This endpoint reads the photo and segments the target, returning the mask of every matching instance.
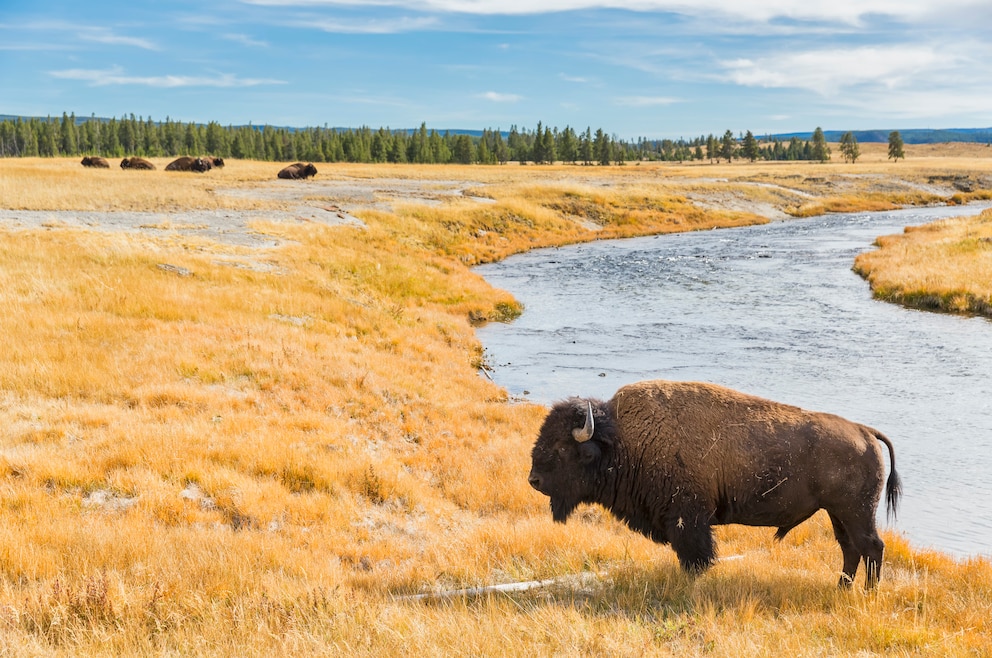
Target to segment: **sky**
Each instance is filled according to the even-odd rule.
[[[692,137],[750,130],[756,135],[831,130],[992,127],[992,2],[981,0],[405,0],[187,0],[0,1],[0,114],[31,116],[125,116],[242,125],[417,128],[422,122],[432,129],[535,128],[539,121],[551,127],[598,128],[623,139]]]

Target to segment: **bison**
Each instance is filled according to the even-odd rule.
[[[317,170],[312,163],[306,163],[298,162],[287,166],[278,172],[278,178],[283,179],[304,179],[317,175]]]
[[[165,167],[166,171],[175,171],[198,172],[200,173],[208,171],[211,167],[205,160],[199,157],[195,158],[188,156],[183,156],[171,162]]]
[[[876,530],[875,515],[883,487],[884,463],[880,442],[889,449],[890,471],[885,487],[888,514],[894,515],[901,491],[892,442],[877,430],[828,414],[804,410],[706,383],[655,380],[621,387],[609,401],[572,398],[555,404],[546,416],[533,449],[529,484],[549,498],[554,521],[564,523],[580,503],[599,503],[630,527],[657,542],[672,546],[684,571],[698,574],[713,564],[716,555],[712,526],[732,523],[756,526],[776,526],[778,540],[819,510],[826,509],[844,557],[839,586],[850,587],[862,560],[866,568],[866,589],[874,588],[879,580],[884,544]]]
[[[214,168],[222,168],[226,165],[223,159],[224,158],[207,156],[207,157],[202,158]]]
[[[81,165],[85,167],[106,168],[110,168],[109,162],[105,158],[97,156],[84,156],[81,161]]]
[[[153,163],[143,158],[137,157],[123,158],[119,166],[123,169],[148,170],[155,170],[156,168]]]

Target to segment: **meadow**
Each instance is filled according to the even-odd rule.
[[[876,242],[879,249],[858,256],[854,269],[869,281],[874,294],[877,298],[925,310],[980,315],[992,318],[992,210],[987,209],[976,215],[943,220],[918,227],[908,227],[902,235],[880,236]]]
[[[907,147],[907,161],[887,163],[883,146],[862,145],[862,161],[845,164],[629,164],[621,167],[319,165],[318,180],[271,187],[278,165],[236,161],[204,175],[144,171],[84,170],[75,159],[0,160],[0,502],[0,656],[159,655],[480,655],[708,655],[991,655],[992,565],[984,559],[957,560],[913,545],[889,531],[881,584],[875,593],[836,589],[841,556],[826,519],[818,515],[776,544],[771,528],[722,527],[717,533],[722,562],[695,580],[682,574],[671,550],[632,533],[596,507],[581,508],[566,527],[552,524],[546,499],[529,488],[530,449],[546,409],[513,399],[482,374],[486,362],[473,326],[515,318],[519,304],[475,275],[470,266],[533,248],[598,239],[752,224],[831,211],[982,199],[992,187],[992,148],[958,146],[935,152]],[[213,241],[186,230],[198,211],[271,213],[272,219],[251,219],[248,230],[269,240],[253,246]],[[350,204],[319,191],[322,180],[378,192],[386,179],[415,182],[412,196]],[[521,593],[444,596],[449,589],[554,578],[556,584]],[[97,217],[169,211],[170,221],[115,231]],[[298,214],[298,203],[344,209],[362,224],[329,224]],[[68,226],[65,218],[85,210],[93,226]],[[41,222],[18,217],[31,211],[50,211]],[[463,194],[438,195],[453,180]]]

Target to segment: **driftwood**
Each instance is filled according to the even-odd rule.
[[[420,601],[479,596],[491,593],[515,593],[556,586],[564,586],[574,588],[585,588],[601,581],[607,574],[606,572],[585,572],[548,579],[489,585],[469,588],[445,590],[393,597],[398,601]],[[742,559],[745,555],[731,555],[719,559],[719,561],[731,561]]]
[[[548,579],[489,585],[470,588],[447,590],[400,596],[395,597],[396,600],[408,600],[415,601],[477,596],[490,593],[507,593],[520,592],[544,588],[556,585],[585,586],[597,581],[606,574],[590,572],[581,572],[580,574],[570,575]]]

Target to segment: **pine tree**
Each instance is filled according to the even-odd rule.
[[[817,127],[812,136],[812,143],[810,159],[823,163],[830,159],[831,151],[827,144],[824,133],[820,127]]]
[[[753,163],[760,155],[760,150],[757,141],[750,130],[748,130],[745,135],[742,142],[741,155]]]
[[[893,131],[889,133],[888,140],[888,159],[891,159],[897,162],[901,158],[905,159],[904,150],[904,143],[899,131]]]
[[[506,142],[502,139],[501,131],[498,127],[495,134],[494,156],[495,155],[497,161],[501,164],[506,164],[510,158],[510,149]]]
[[[613,159],[612,146],[610,138],[600,127],[596,132],[593,149],[597,162],[601,165],[606,166],[611,164]]]
[[[550,128],[545,127],[543,138],[543,151],[545,161],[549,164],[554,164],[557,158],[556,147],[556,141],[555,136]],[[554,132],[558,132],[556,128]]]
[[[60,150],[62,155],[71,156],[78,154],[78,143],[74,112],[70,119],[64,112],[63,115],[60,130],[61,143]]]
[[[472,164],[475,159],[475,148],[469,135],[465,134],[460,134],[455,136],[452,151],[453,162],[461,164]]]
[[[593,158],[593,140],[591,130],[587,125],[587,129],[580,139],[580,146],[579,144],[580,156],[584,165],[591,165]]]
[[[853,164],[860,155],[860,151],[857,140],[851,131],[843,133],[839,143],[841,152],[845,160]]]
[[[719,153],[720,157],[727,159],[728,164],[732,162],[732,158],[735,156],[736,146],[736,141],[731,130],[728,129],[724,134],[720,144],[720,149]]]

